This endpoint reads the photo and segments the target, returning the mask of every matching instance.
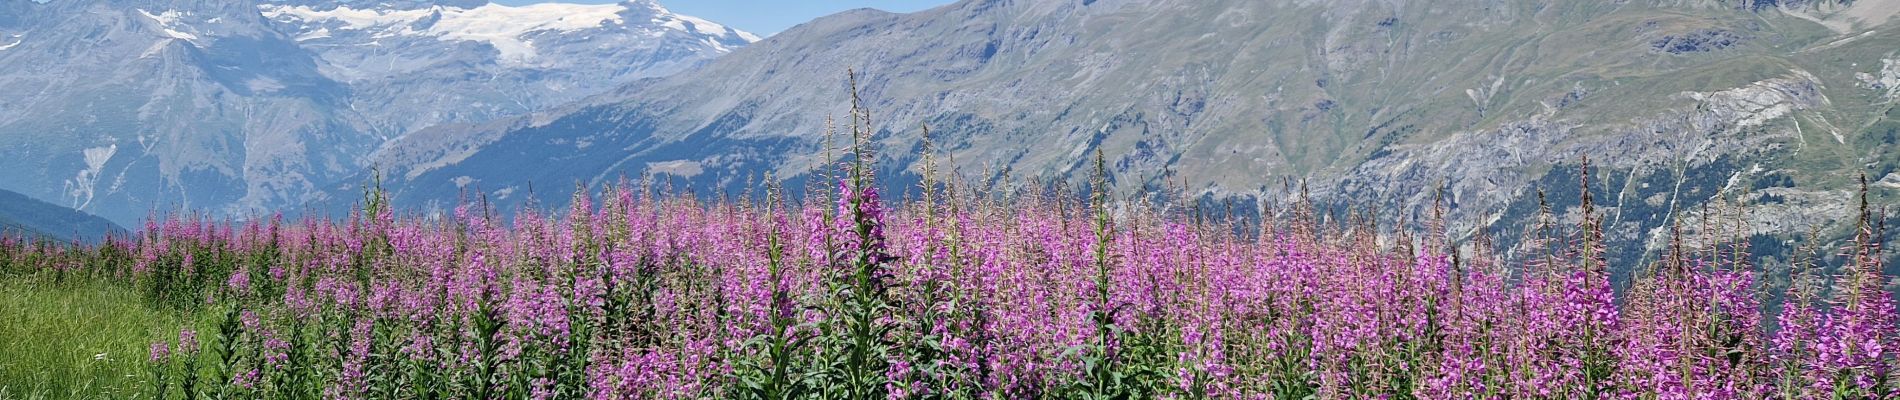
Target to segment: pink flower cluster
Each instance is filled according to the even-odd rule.
[[[187,331],[176,345],[153,343],[151,362],[165,363],[177,353],[237,348],[223,382],[242,397],[285,397],[314,392],[338,398],[437,397],[638,399],[732,397],[748,386],[754,371],[788,370],[809,393],[825,393],[835,349],[822,347],[842,274],[866,250],[885,276],[877,342],[887,344],[879,386],[893,398],[1023,398],[1059,394],[1101,365],[1151,380],[1141,387],[1158,397],[1263,398],[1616,398],[1643,399],[1886,398],[1895,394],[1896,309],[1876,257],[1855,257],[1826,297],[1818,284],[1795,285],[1770,324],[1764,323],[1764,290],[1757,270],[1715,246],[1648,266],[1607,267],[1584,251],[1547,250],[1559,256],[1522,264],[1463,254],[1391,244],[1362,226],[1323,228],[1309,218],[1272,219],[1237,236],[1235,223],[1209,223],[1138,209],[1118,213],[1104,242],[1087,207],[1036,197],[1005,202],[968,196],[886,209],[872,189],[794,206],[657,196],[624,185],[596,194],[580,193],[566,216],[525,211],[509,222],[471,205],[439,218],[388,216],[344,220],[262,221],[237,226],[200,219],[169,219],[149,225],[135,241],[115,241],[70,257],[124,256],[127,281],[181,291],[200,285],[215,307],[233,307],[238,333],[225,340]],[[1100,281],[1096,249],[1106,246],[1108,281]],[[1626,284],[1612,284],[1610,271],[1640,271]],[[1099,355],[1085,349],[1101,342],[1113,349]],[[794,356],[769,358],[768,347]]]

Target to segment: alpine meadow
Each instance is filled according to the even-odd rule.
[[[1900,217],[1900,0],[949,0],[685,3],[642,0],[586,5],[550,0],[0,0],[0,273],[0,399],[1900,399],[1900,260],[1890,228]]]

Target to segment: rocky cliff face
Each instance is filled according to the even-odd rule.
[[[304,204],[320,186],[362,171],[370,153],[386,141],[432,125],[480,121],[528,112],[591,95],[633,80],[664,75],[756,40],[748,34],[670,12],[650,1],[594,6],[547,4],[530,7],[502,7],[467,1],[425,2],[284,1],[0,0],[0,169],[0,187],[132,224],[154,210],[192,208],[240,218]]]
[[[252,5],[239,2],[30,1],[8,0],[19,18],[0,28],[10,43],[0,56],[0,126],[0,167],[10,172],[0,178],[0,186],[80,209],[99,210],[118,220],[135,220],[154,208],[180,206],[233,210],[241,204],[290,203],[313,185],[354,170],[356,155],[378,144],[357,124],[335,111],[345,108],[348,88],[320,74],[316,60],[270,26]]]
[[[1183,185],[1191,197],[1286,201],[1285,179],[1306,181],[1320,201],[1378,207],[1394,222],[1422,217],[1437,187],[1447,190],[1456,233],[1464,237],[1490,225],[1493,235],[1512,235],[1508,225],[1536,209],[1536,190],[1548,190],[1559,213],[1574,213],[1582,157],[1592,157],[1591,188],[1610,203],[1612,236],[1629,244],[1648,239],[1673,218],[1698,218],[1704,203],[1744,197],[1757,208],[1750,230],[1765,235],[1790,233],[1843,220],[1854,174],[1866,171],[1879,179],[1895,169],[1892,85],[1883,83],[1900,34],[1889,22],[1900,1],[1800,2],[1666,1],[1644,2],[1490,1],[968,1],[913,14],[854,11],[816,20],[677,76],[632,84],[608,95],[538,115],[428,134],[430,141],[395,141],[378,153],[407,203],[449,205],[461,191],[480,189],[506,205],[538,183],[547,188],[645,175],[674,180],[701,190],[735,190],[768,173],[796,182],[824,160],[826,120],[847,108],[844,70],[855,68],[879,129],[882,169],[899,184],[919,172],[920,126],[929,124],[939,158],[976,183],[993,177],[1072,179],[1085,175],[1088,155],[1103,149],[1120,188],[1131,191]]]

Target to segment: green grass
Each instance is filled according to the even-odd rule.
[[[73,398],[133,398],[148,377],[143,361],[148,357],[150,344],[158,340],[175,341],[176,333],[188,318],[176,312],[152,308],[143,300],[136,289],[117,284],[85,279],[56,282],[48,276],[0,276],[0,399]]]

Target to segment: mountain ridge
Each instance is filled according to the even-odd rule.
[[[13,238],[45,239],[63,242],[80,242],[95,243],[103,241],[108,235],[122,235],[129,232],[122,227],[102,218],[67,208],[37,200],[15,192],[0,190],[0,237]]]
[[[1892,98],[1882,78],[1896,51],[1878,45],[1900,40],[1894,24],[1866,22],[1900,1],[1782,2],[1669,1],[1620,3],[1512,1],[1318,3],[1296,1],[1187,3],[1103,0],[1087,3],[1045,1],[965,1],[912,14],[851,13],[802,25],[683,74],[633,84],[560,110],[452,133],[453,152],[395,141],[376,154],[403,188],[397,199],[413,205],[451,205],[464,190],[481,188],[503,204],[519,204],[526,182],[605,184],[623,176],[675,179],[695,188],[733,193],[760,176],[800,181],[823,162],[825,118],[844,115],[846,69],[859,70],[859,90],[876,117],[881,170],[901,184],[919,173],[920,125],[930,125],[934,150],[979,183],[1007,175],[1023,179],[1076,179],[1093,149],[1104,149],[1113,176],[1126,193],[1181,187],[1186,198],[1249,199],[1260,205],[1291,201],[1284,179],[1309,182],[1314,197],[1382,210],[1382,219],[1422,221],[1438,189],[1444,188],[1456,233],[1522,234],[1498,223],[1535,211],[1535,189],[1580,181],[1579,159],[1591,156],[1592,189],[1613,216],[1610,235],[1642,253],[1657,249],[1656,233],[1674,218],[1698,218],[1700,207],[1743,197],[1785,220],[1755,216],[1749,232],[1789,236],[1844,219],[1855,171],[1882,178],[1894,173]],[[1574,218],[1574,198],[1553,204],[1559,212]],[[528,171],[495,166],[544,165]]]
[[[307,203],[319,188],[363,169],[369,153],[386,141],[434,125],[480,122],[555,107],[630,81],[671,74],[750,42],[751,35],[713,23],[672,13],[652,1],[632,1],[613,5],[508,7],[473,1],[364,2],[308,0],[274,1],[0,1],[0,90],[0,167],[19,172],[0,178],[0,187],[90,211],[129,225],[153,209],[192,208],[239,219]],[[612,13],[614,17],[561,26],[562,7]],[[363,15],[410,15],[356,28],[347,19]],[[522,65],[509,54],[526,48],[548,61]],[[429,27],[456,27],[442,35],[430,34]],[[539,25],[511,25],[532,16]]]

